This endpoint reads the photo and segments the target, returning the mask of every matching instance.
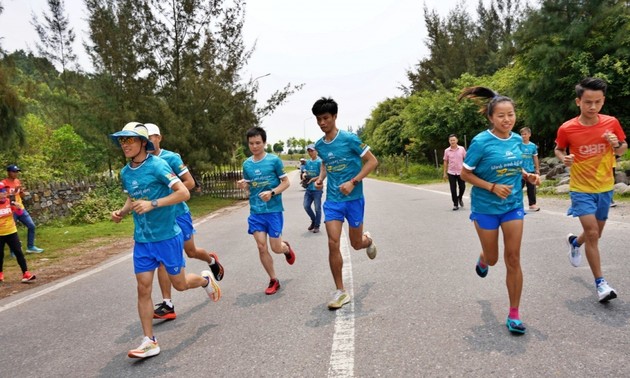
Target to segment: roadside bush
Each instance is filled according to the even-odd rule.
[[[74,225],[79,224],[93,224],[101,221],[110,219],[111,215],[111,211],[121,208],[124,204],[126,197],[122,194],[119,182],[114,181],[110,183],[101,183],[86,195],[83,198],[79,203],[74,205],[70,210],[69,222]]]

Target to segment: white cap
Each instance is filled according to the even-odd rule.
[[[148,131],[148,135],[161,135],[159,127],[157,125],[150,123],[146,123],[143,125],[145,125]]]

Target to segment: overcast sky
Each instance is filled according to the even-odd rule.
[[[427,56],[426,33],[423,16],[423,6],[436,10],[443,18],[460,2],[455,0],[327,0],[310,1],[289,0],[248,0],[245,28],[245,41],[250,48],[256,43],[256,49],[244,73],[247,80],[270,74],[258,80],[259,86],[258,100],[263,103],[271,93],[287,84],[305,84],[303,89],[289,98],[287,103],[263,120],[262,126],[267,130],[269,143],[293,137],[315,140],[323,136],[310,111],[312,104],[322,96],[333,97],[339,104],[338,127],[345,129],[350,126],[356,129],[362,125],[379,102],[402,94],[398,87],[408,85],[406,74],[419,60]],[[41,18],[42,10],[48,10],[46,0],[1,0],[5,8],[0,17],[0,43],[5,50],[11,52],[17,49],[35,50],[36,34],[30,22],[33,11]],[[75,51],[82,56],[81,65],[85,68],[89,67],[81,42],[86,39],[85,11],[83,0],[65,0],[65,7],[77,36]],[[467,7],[473,12],[478,0],[467,0]]]

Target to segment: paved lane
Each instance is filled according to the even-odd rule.
[[[97,269],[77,276],[61,288],[53,284],[0,301],[0,376],[129,377],[133,376],[300,377],[352,376],[360,377],[455,376],[629,376],[630,339],[628,323],[630,317],[627,242],[628,221],[621,208],[614,209],[602,241],[604,273],[621,296],[607,305],[597,303],[591,275],[586,264],[579,268],[569,267],[563,236],[579,230],[578,221],[564,216],[565,201],[541,199],[542,211],[527,216],[522,254],[525,284],[520,312],[529,330],[525,337],[510,336],[504,325],[508,305],[502,258],[484,280],[473,272],[480,245],[468,217],[468,199],[464,211],[452,212],[446,185],[412,186],[366,180],[366,229],[371,231],[380,250],[375,261],[368,260],[364,251],[354,251],[344,242],[344,252],[350,260],[345,273],[352,283],[353,302],[336,313],[325,308],[334,288],[328,266],[326,235],[307,233],[308,220],[301,206],[303,194],[295,172],[291,175],[293,186],[283,195],[285,206],[285,235],[297,252],[296,264],[288,267],[282,256],[275,257],[276,269],[283,288],[274,296],[264,296],[267,278],[259,262],[253,238],[246,233],[247,206],[238,207],[201,221],[196,238],[199,245],[218,251],[227,273],[221,285],[224,295],[219,303],[210,303],[201,289],[174,294],[178,317],[176,321],[154,323],[162,354],[142,362],[126,358],[126,352],[140,342],[141,330],[136,311],[135,281],[128,252]],[[189,261],[187,270],[198,272],[205,268],[200,261]],[[160,301],[156,285],[153,300]]]

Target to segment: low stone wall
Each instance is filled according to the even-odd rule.
[[[95,188],[99,184],[97,180],[91,181],[74,180],[76,181],[63,182],[46,184],[42,183],[31,184],[34,186],[25,186],[29,194],[23,201],[26,208],[36,223],[44,222],[58,218],[68,216],[73,205],[81,201],[84,196]]]

